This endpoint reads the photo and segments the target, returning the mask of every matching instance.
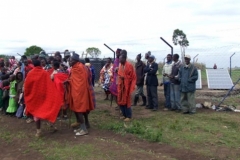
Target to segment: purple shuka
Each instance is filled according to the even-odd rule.
[[[113,94],[115,96],[117,96],[118,92],[117,91],[117,73],[114,72],[115,71],[115,67],[116,69],[119,65],[119,58],[116,58],[114,62],[113,68],[113,81],[109,89],[112,95]]]

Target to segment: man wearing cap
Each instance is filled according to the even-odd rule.
[[[153,109],[153,111],[159,110],[158,109],[158,96],[157,91],[158,81],[157,74],[156,74],[158,70],[158,64],[154,62],[155,57],[152,55],[150,55],[148,59],[149,63],[147,65],[144,70],[145,73],[147,73],[146,83],[147,87],[148,105],[146,108],[147,109]]]
[[[196,82],[198,78],[198,72],[196,67],[190,63],[191,58],[190,55],[185,55],[184,60],[185,58],[185,65],[181,66],[179,70],[180,89],[181,95],[181,105],[183,114],[193,114],[196,112],[195,99]]]
[[[84,115],[94,109],[94,103],[92,95],[90,91],[90,87],[88,79],[89,78],[88,69],[81,63],[80,62],[79,55],[74,53],[70,59],[70,66],[72,66],[71,72],[69,77],[67,81],[65,81],[66,88],[67,93],[66,97],[67,104],[69,104],[71,110],[75,112],[75,117],[76,115],[77,122],[72,124],[71,126],[80,128],[76,130],[76,136],[80,136],[88,134],[88,133],[84,120]]]
[[[164,64],[162,72],[163,78],[163,80],[161,84],[159,85],[162,86],[163,84],[164,88],[165,104],[165,106],[164,110],[171,110],[170,94],[170,79],[169,77],[172,71],[172,56],[173,55],[169,54],[167,56],[167,62]]]
[[[137,78],[136,84],[137,86],[137,88],[134,99],[134,102],[133,106],[136,106],[140,95],[141,97],[142,95],[143,104],[140,106],[145,106],[146,104],[146,96],[145,96],[143,91],[144,79],[145,76],[144,69],[146,66],[141,60],[141,53],[137,55],[136,60],[137,58],[137,63],[135,65],[135,70]]]
[[[45,58],[46,60],[48,56],[44,50],[40,52],[39,55],[39,59]]]

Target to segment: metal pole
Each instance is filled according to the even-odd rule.
[[[230,88],[232,89],[229,89],[229,90],[225,96],[223,98],[218,105],[217,107],[216,105],[216,111],[224,101],[229,95],[230,93],[238,83],[240,81],[240,77],[235,84]]]
[[[195,62],[195,58],[200,54],[197,54],[193,59],[193,65]]]
[[[113,52],[114,56],[114,61],[115,59],[115,51],[108,46],[109,45],[104,44],[105,46]]]
[[[231,76],[231,60],[232,56],[236,53],[233,53],[230,57],[230,78]]]
[[[173,56],[173,47],[165,40],[161,37],[159,38],[168,45],[171,49],[171,53]]]

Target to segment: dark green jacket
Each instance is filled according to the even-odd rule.
[[[196,67],[191,64],[189,64],[187,68],[185,65],[184,65],[180,67],[179,72],[180,87],[180,91],[183,92],[194,92],[196,89],[196,82],[198,78],[198,72]]]

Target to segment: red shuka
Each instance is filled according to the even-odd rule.
[[[120,63],[118,71],[118,94],[117,99],[118,105],[126,105],[128,108],[131,107],[131,93],[134,91],[136,82],[136,74],[134,69],[132,65],[128,62],[126,62],[124,66]]]
[[[70,109],[74,111],[75,112],[79,112],[84,113],[90,111],[94,109],[94,101],[92,100],[93,98],[91,94],[90,89],[88,78],[89,76],[87,70],[84,65],[79,62],[78,62],[72,67],[70,75],[68,80],[69,84],[67,88],[67,93],[68,93],[67,97],[67,101],[70,107]]]
[[[58,73],[54,75],[54,83],[57,90],[58,93],[59,91],[61,98],[62,99],[60,99],[62,103],[63,106],[64,104],[64,86],[63,82],[67,80],[68,76],[68,74],[64,73]]]
[[[35,67],[30,71],[32,72],[29,72],[24,84],[24,96],[26,107],[26,115],[30,114],[41,119],[43,119],[47,120],[51,122],[55,122],[56,119],[61,106],[62,101],[59,99],[61,99],[61,95],[55,90],[57,90],[54,84],[51,80],[48,73],[40,67]]]

